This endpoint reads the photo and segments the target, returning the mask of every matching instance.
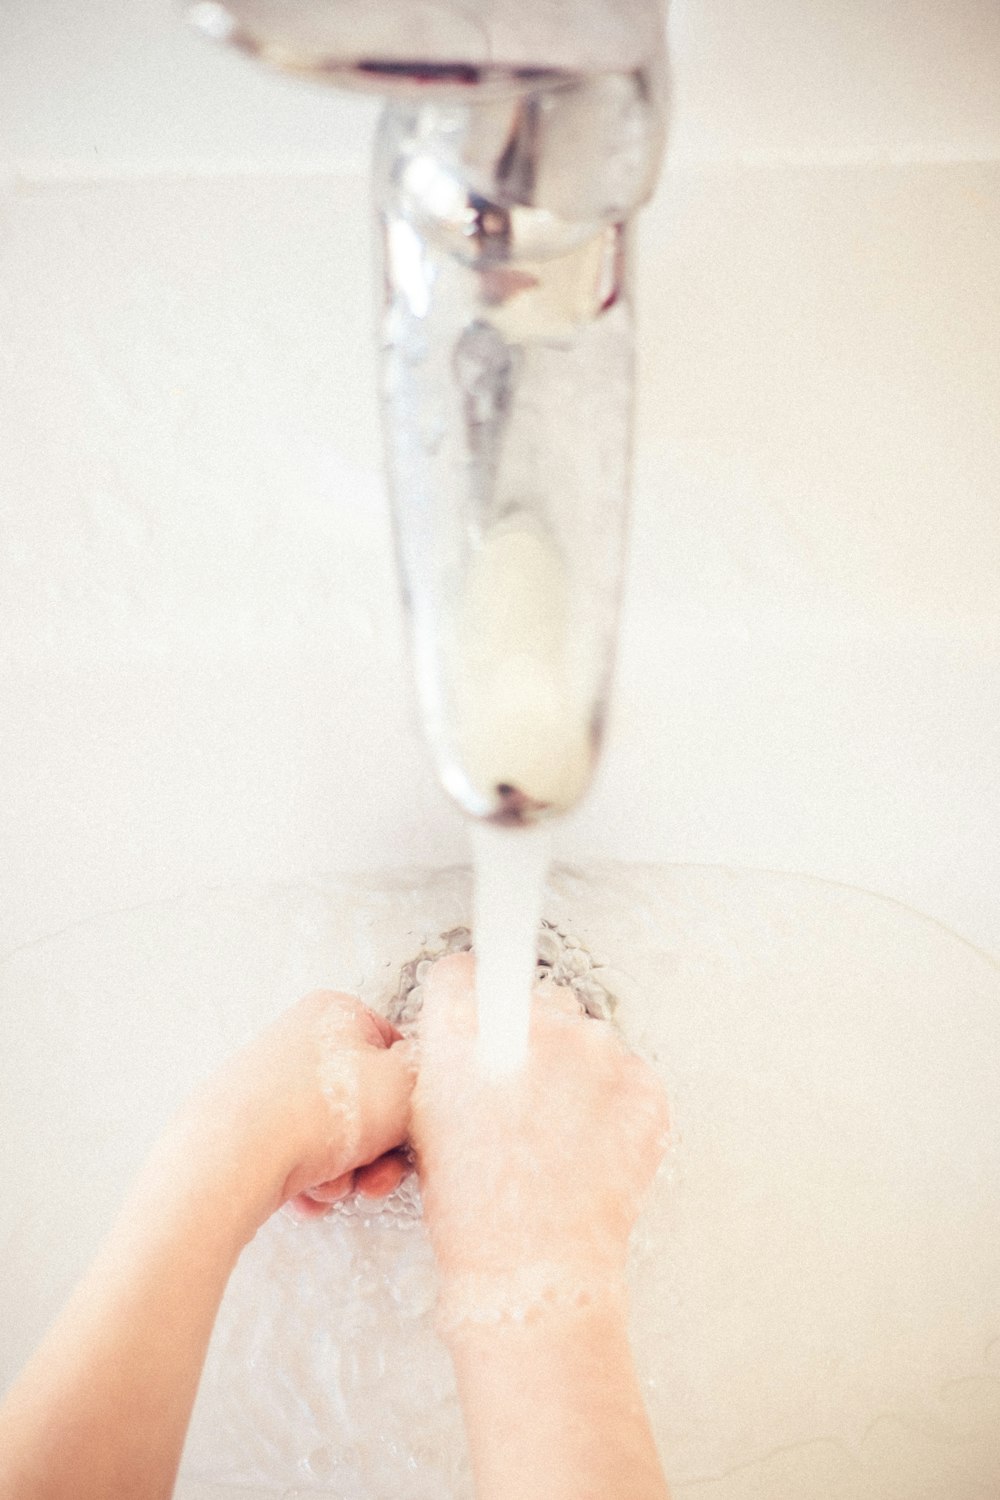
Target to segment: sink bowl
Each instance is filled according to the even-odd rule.
[[[963,1500],[1000,1493],[1000,1229],[1000,971],[993,961],[932,920],[883,897],[815,880],[748,870],[603,864],[553,871],[545,913],[593,953],[627,1035],[663,1074],[673,1105],[674,1140],[633,1245],[634,1342],[674,1500]],[[24,947],[0,961],[0,1002],[6,1019],[0,1121],[10,1164],[0,1217],[5,1270],[0,1380],[11,1379],[95,1245],[142,1154],[173,1107],[212,1065],[304,990],[323,984],[352,989],[384,1006],[408,957],[470,916],[468,871],[378,873],[291,885],[223,887],[89,921]],[[177,1500],[326,1495],[342,1500],[468,1500],[472,1485],[450,1368],[433,1328],[434,1268],[422,1225],[413,1216],[357,1213],[301,1224],[277,1215],[246,1250],[222,1306],[182,1466]]]

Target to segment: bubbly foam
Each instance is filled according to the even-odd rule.
[[[626,1296],[624,1283],[613,1278],[597,1277],[570,1264],[551,1262],[521,1264],[515,1273],[502,1276],[467,1273],[448,1281],[439,1295],[437,1325],[442,1334],[450,1336],[492,1327],[526,1326],[548,1317],[580,1314],[596,1307],[623,1307]]]

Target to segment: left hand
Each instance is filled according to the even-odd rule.
[[[397,1186],[407,1167],[398,1149],[407,1137],[413,1074],[410,1046],[390,1024],[353,996],[318,990],[301,999],[226,1064],[188,1106],[184,1123],[196,1136],[192,1145],[216,1165],[218,1188],[247,1192],[252,1231],[282,1204],[290,1204],[299,1215],[317,1216],[353,1190],[380,1197]]]

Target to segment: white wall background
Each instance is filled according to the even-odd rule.
[[[464,828],[433,784],[413,724],[379,463],[365,163],[374,111],[367,103],[267,76],[189,36],[167,0],[2,0],[0,37],[0,954],[92,915],[231,880],[280,881],[315,871],[464,859]],[[613,737],[592,799],[558,834],[562,857],[725,862],[815,873],[894,896],[1000,953],[1000,604],[1000,9],[995,0],[682,0],[671,12],[676,107],[669,169],[644,225],[639,291],[644,332],[633,557]]]

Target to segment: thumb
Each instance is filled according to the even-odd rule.
[[[475,990],[475,963],[471,954],[460,953],[437,960],[424,983],[424,999],[420,1019],[419,1034],[422,1051],[429,1057],[451,1056],[456,1047],[474,1037],[476,1029]]]

